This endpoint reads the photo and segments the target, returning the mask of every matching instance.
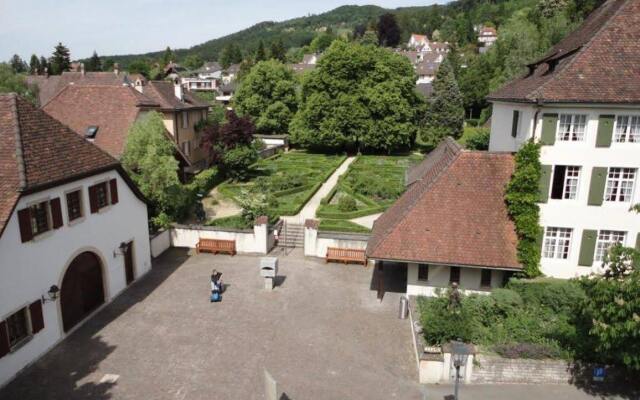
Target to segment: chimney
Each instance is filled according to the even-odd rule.
[[[174,80],[174,91],[175,97],[179,99],[181,101],[183,101],[183,88],[181,84],[180,83],[180,78],[178,77],[177,76]]]
[[[114,74],[117,76],[119,73],[119,65],[118,63],[114,63],[113,68]]]
[[[84,63],[80,63],[80,71],[82,75],[85,75],[85,68]]]

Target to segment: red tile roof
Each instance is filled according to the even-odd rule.
[[[528,102],[542,101],[553,103],[640,103],[640,0],[608,0],[591,14],[579,27],[556,45],[540,60],[530,65],[529,74],[513,81],[488,96],[488,100]]]
[[[177,110],[200,109],[205,109],[209,107],[209,104],[196,98],[186,91],[183,91],[183,101],[181,101],[175,96],[174,85],[172,82],[166,81],[148,81],[143,88],[143,94],[155,102],[159,104],[162,110]]]
[[[57,94],[66,87],[70,85],[104,85],[117,86],[130,85],[139,79],[144,81],[145,79],[141,74],[133,74],[109,72],[71,72],[67,71],[59,75],[53,75],[47,76],[41,75],[37,76],[31,75],[27,77],[27,82],[38,86],[39,90],[39,102],[41,107],[52,99]]]
[[[513,172],[514,166],[513,155],[506,153],[494,153],[475,151],[465,151],[445,141],[415,170],[421,172],[419,179],[415,179],[401,198],[376,221],[367,248],[367,256],[374,259],[511,269],[521,269],[517,256],[517,238],[514,225],[508,215],[504,201],[504,190]]]
[[[65,126],[25,100],[14,94],[0,94],[0,235],[21,194],[36,192],[63,182],[111,169],[119,168],[119,163],[114,158],[82,138]]]
[[[88,126],[97,126],[98,130],[94,142],[98,146],[116,158],[120,158],[123,153],[127,135],[131,127],[142,111],[159,107],[159,105],[133,88],[126,86],[85,86],[69,85],[43,107],[47,113],[68,126],[84,138]]]

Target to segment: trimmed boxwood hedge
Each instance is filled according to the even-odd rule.
[[[337,232],[360,233],[371,233],[370,229],[347,220],[321,219],[319,226],[319,230],[327,232]]]

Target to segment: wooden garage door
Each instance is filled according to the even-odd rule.
[[[88,252],[84,252],[76,257],[67,270],[63,279],[60,297],[64,331],[67,332],[104,302],[104,291],[102,273],[102,267],[99,259],[94,253]]]

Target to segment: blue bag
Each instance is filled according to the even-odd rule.
[[[219,292],[217,291],[213,291],[211,294],[210,302],[217,302],[221,301],[221,297]]]

